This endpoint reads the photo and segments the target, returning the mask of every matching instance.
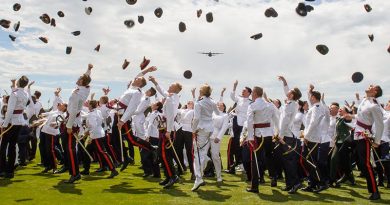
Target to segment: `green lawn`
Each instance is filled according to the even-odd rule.
[[[57,175],[49,174],[40,174],[43,168],[37,166],[38,161],[33,161],[25,168],[19,168],[14,179],[10,180],[0,179],[0,203],[5,205],[14,204],[108,204],[195,204],[213,204],[217,203],[232,204],[277,204],[281,203],[298,204],[340,203],[369,204],[365,181],[361,178],[357,178],[357,185],[353,187],[345,185],[338,189],[329,189],[319,194],[300,192],[294,195],[290,195],[280,190],[284,183],[278,183],[278,187],[271,189],[268,178],[265,185],[260,185],[260,194],[247,193],[245,190],[247,183],[242,179],[246,178],[240,173],[234,176],[225,174],[223,176],[224,182],[221,186],[217,186],[215,179],[206,179],[207,185],[202,187],[196,192],[190,192],[193,184],[189,179],[191,174],[187,173],[181,180],[181,183],[174,186],[174,188],[167,190],[162,189],[158,184],[159,179],[142,179],[142,170],[138,168],[140,166],[138,152],[135,165],[130,167],[114,179],[105,179],[110,173],[100,174],[93,173],[91,176],[84,177],[74,185],[63,184],[63,182],[69,178],[68,174]],[[373,203],[390,204],[390,190],[386,189],[380,188],[382,199]],[[224,138],[221,152],[224,165],[226,164],[226,150],[227,138]],[[96,163],[91,170],[97,168]]]

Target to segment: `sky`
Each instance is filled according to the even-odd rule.
[[[278,75],[284,75],[291,87],[298,86],[304,94],[310,84],[314,84],[316,90],[325,93],[326,102],[353,100],[357,91],[363,96],[365,87],[371,84],[378,84],[384,89],[384,94],[380,101],[385,102],[390,99],[390,53],[386,52],[390,44],[390,0],[318,0],[306,3],[313,6],[314,10],[305,17],[298,16],[295,9],[300,1],[294,0],[206,0],[140,0],[134,5],[128,5],[125,0],[18,0],[2,0],[0,7],[0,18],[11,20],[12,24],[20,20],[21,24],[18,32],[0,27],[0,87],[2,95],[6,89],[9,93],[10,79],[26,75],[36,82],[32,90],[40,90],[43,94],[41,100],[45,107],[49,99],[53,100],[53,93],[56,87],[61,87],[63,99],[68,98],[79,75],[85,71],[89,62],[94,65],[91,87],[96,96],[101,96],[103,87],[111,87],[110,98],[117,98],[125,91],[127,83],[140,72],[139,66],[144,56],[152,60],[150,64],[159,68],[153,75],[165,89],[173,82],[179,82],[184,86],[181,95],[182,103],[190,99],[190,88],[198,88],[204,83],[210,84],[213,89],[212,97],[217,99],[222,88],[227,87],[225,101],[229,106],[233,103],[228,97],[235,80],[239,80],[238,91],[245,87],[262,86],[270,98],[284,99],[282,85],[277,79]],[[45,24],[38,17],[45,13],[56,19],[56,27]],[[263,11],[272,6],[279,14],[277,18],[266,18]],[[357,71],[364,73],[364,80],[360,83],[353,83],[350,76]],[[315,48],[319,43],[329,46],[329,52],[326,56],[318,53]],[[133,19],[136,23],[134,27],[128,29],[123,22],[128,19]],[[223,52],[225,54],[209,57],[197,52]],[[163,17],[157,18],[153,12],[158,6],[163,9]],[[213,23],[208,23],[205,16],[206,12],[212,12],[214,19]],[[190,79],[185,79],[182,74],[186,70],[191,70],[194,76]],[[184,33],[179,32],[178,26],[180,22],[185,22],[187,29]],[[12,11],[12,5],[17,2],[23,6],[19,12]],[[121,68],[124,59],[130,60],[130,65],[125,71]],[[250,36],[262,32],[263,38],[254,41]],[[146,19],[142,25],[137,22],[137,15],[143,15]],[[70,55],[65,55],[65,49],[68,45],[74,47]],[[365,11],[364,4],[370,4],[373,10],[369,13]],[[86,15],[84,9],[89,6],[93,8],[91,15]],[[42,35],[50,41],[46,45],[38,39]],[[59,18],[56,13],[60,10],[65,13],[65,18]],[[195,12],[199,9],[203,10],[202,16],[198,19]],[[12,43],[8,37],[10,33],[18,38]],[[81,31],[81,36],[74,36],[70,33],[77,30]],[[368,38],[368,34],[374,34],[375,38],[372,43]],[[101,44],[100,52],[93,51],[97,44]]]

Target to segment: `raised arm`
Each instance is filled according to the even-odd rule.
[[[278,76],[278,79],[283,82],[283,87],[285,95],[287,96],[290,89],[289,88],[288,84],[286,80],[283,76]]]
[[[149,81],[150,81],[155,85],[156,89],[164,98],[168,97],[169,93],[162,88],[160,86],[156,80],[153,76],[149,76]]]
[[[219,102],[223,103],[223,99],[224,93],[226,90],[226,88],[223,88],[221,92],[220,98]]]
[[[230,95],[231,99],[235,102],[238,102],[238,99],[236,95],[236,90],[238,83],[238,81],[236,80],[233,85],[233,90]]]

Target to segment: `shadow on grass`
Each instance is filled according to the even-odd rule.
[[[60,176],[56,175],[52,174],[54,173],[45,173],[37,172],[39,173],[27,174],[18,174],[22,176],[24,175],[25,176],[34,176],[43,177],[51,179],[53,178],[57,178]]]
[[[75,184],[68,184],[64,183],[68,180],[60,180],[58,184],[53,186],[53,188],[58,190],[60,193],[71,194],[82,195],[82,190],[75,187]]]
[[[122,182],[122,183],[115,185],[110,186],[110,188],[108,189],[104,189],[103,192],[118,193],[136,194],[143,194],[154,193],[154,192],[152,188],[132,188],[135,187],[126,182]]]
[[[161,186],[160,185],[161,189],[160,193],[165,194],[172,195],[170,196],[176,197],[174,196],[183,197],[189,197],[189,195],[185,192],[179,189],[177,189],[178,185],[176,183],[174,186],[168,189],[165,189]]]
[[[21,202],[31,201],[34,199],[30,198],[25,198],[23,199],[18,199],[14,201],[18,203]]]
[[[0,179],[0,187],[5,187],[13,183],[18,183],[26,181],[24,180],[20,180],[4,179]]]
[[[224,195],[220,193],[222,191],[218,190],[200,190],[196,191],[197,194],[200,199],[208,201],[223,202],[231,198],[231,195]]]

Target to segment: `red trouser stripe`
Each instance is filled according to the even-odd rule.
[[[374,193],[377,192],[376,187],[376,182],[373,174],[372,169],[370,162],[370,148],[368,139],[365,140],[366,144],[366,167],[370,177],[371,181],[371,183],[372,189]]]
[[[253,170],[253,149],[251,145],[249,145],[250,155],[250,159],[251,171],[250,170],[251,174],[251,180],[252,178],[251,183],[251,188],[253,188],[253,184],[252,184],[254,180],[253,181],[254,175],[255,173],[252,172]]]
[[[53,159],[53,168],[56,169],[57,165],[56,167],[56,162],[55,158],[56,160],[54,145],[54,136],[50,136],[51,138],[51,151]]]
[[[96,155],[98,159],[100,168],[103,168],[103,165],[102,160],[99,154],[96,154]]]
[[[127,133],[126,135],[129,141],[134,145],[143,149],[145,149],[149,151],[151,150],[146,147],[140,144],[135,141],[134,140],[132,135],[131,134],[131,130],[130,132],[127,124],[123,125],[125,126],[125,132]]]
[[[232,164],[230,155],[231,149],[232,137],[230,137],[228,144],[227,152],[228,166],[228,170]]]
[[[115,152],[111,144],[111,137],[109,133],[107,133],[107,144],[110,150],[110,153],[116,162],[118,162],[118,160]]]
[[[95,139],[95,142],[98,149],[99,154],[102,155],[103,155],[103,156],[106,161],[106,162],[109,166],[110,170],[113,170],[114,169],[110,158],[107,156],[107,152],[106,154],[102,149],[98,139]]]
[[[305,166],[303,159],[303,150],[306,148],[304,147],[305,146],[301,147],[301,151],[300,155],[301,153],[299,160],[301,166],[303,170],[304,171],[306,176],[308,176],[308,172]]]
[[[172,177],[172,173],[170,169],[169,165],[166,158],[166,154],[165,141],[165,137],[163,137],[162,139],[161,137],[162,143],[162,157],[169,177]]]
[[[72,172],[72,175],[75,176],[76,174],[75,162],[72,149],[72,138],[73,138],[72,134],[68,134],[68,152],[69,152]]]

